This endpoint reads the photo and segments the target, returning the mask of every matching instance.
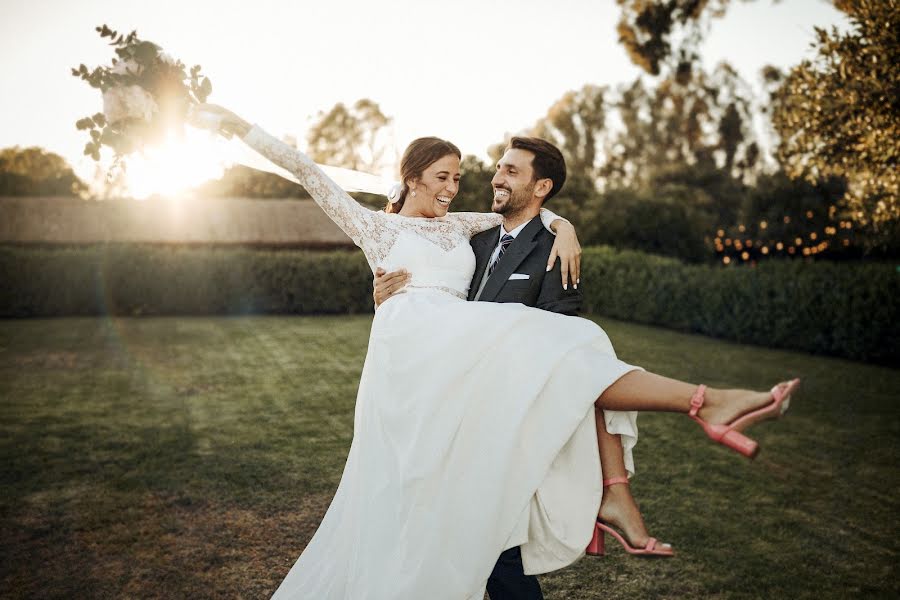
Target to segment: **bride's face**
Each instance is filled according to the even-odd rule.
[[[442,217],[447,214],[450,204],[458,192],[460,176],[460,161],[455,155],[451,154],[443,157],[430,165],[424,170],[420,179],[411,185],[404,204],[404,209],[408,208],[418,216],[427,217]],[[417,192],[415,196],[411,195],[413,191]]]

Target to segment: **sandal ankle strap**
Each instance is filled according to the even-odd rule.
[[[616,477],[602,480],[603,486],[606,487],[616,484],[630,484],[627,476],[623,477]]]
[[[688,415],[692,417],[696,416],[705,401],[705,397],[706,385],[700,384],[692,396],[690,403],[691,407]]]

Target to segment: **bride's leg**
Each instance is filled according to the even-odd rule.
[[[689,412],[691,397],[699,386],[643,371],[631,371],[623,376],[605,390],[595,403],[596,407],[611,410],[628,411]],[[772,398],[769,392],[757,392],[746,390],[729,390],[706,388],[705,401],[699,412],[699,417],[708,423],[714,425],[731,423],[740,416],[770,403]]]
[[[611,485],[604,488],[598,517],[619,529],[633,546],[641,548],[646,546],[649,537],[639,509],[632,496],[628,485]],[[620,436],[607,433],[603,409],[595,409],[595,417],[601,466],[604,479],[627,478],[627,473],[624,461],[624,453]]]

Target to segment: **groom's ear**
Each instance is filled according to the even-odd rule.
[[[548,178],[537,179],[533,189],[533,195],[543,203],[547,196],[553,188],[553,180]]]

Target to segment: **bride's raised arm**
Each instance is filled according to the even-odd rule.
[[[253,126],[232,112],[218,105],[204,104],[198,108],[203,113],[214,115],[221,120],[221,128],[225,133],[238,135],[248,145],[270,161],[294,174],[302,185],[315,201],[326,213],[353,241],[358,247],[364,247],[364,243],[376,235],[379,230],[376,223],[377,213],[360,205],[336,183],[325,174],[311,158],[264,131],[257,126]]]

